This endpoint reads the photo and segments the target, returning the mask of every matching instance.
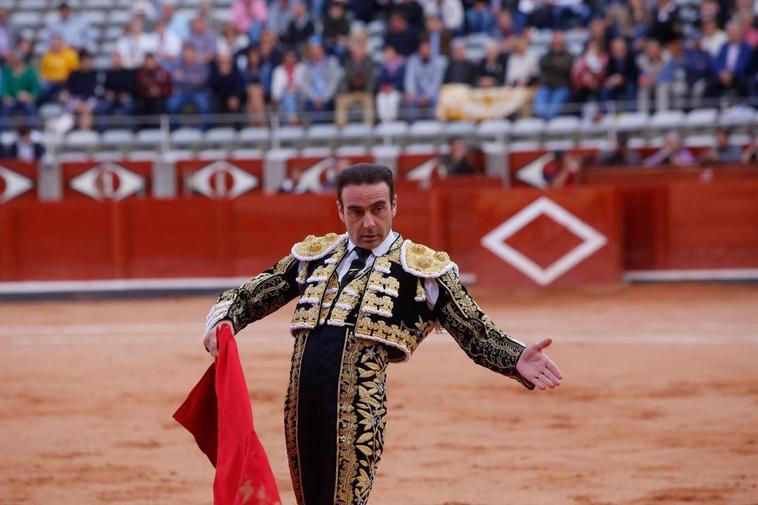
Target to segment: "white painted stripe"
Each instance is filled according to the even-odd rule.
[[[707,269],[675,270],[652,270],[628,271],[623,275],[626,282],[647,282],[698,281],[709,281],[730,280],[737,281],[758,280],[758,269],[744,268],[746,269]]]
[[[40,281],[0,282],[0,294],[41,294],[64,293],[97,292],[109,292],[155,290],[168,290],[225,289],[237,286],[249,280],[251,277],[212,277],[208,278],[177,278],[155,279],[127,279],[72,281]]]

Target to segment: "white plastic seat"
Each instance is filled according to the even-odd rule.
[[[476,131],[476,126],[473,122],[467,121],[454,121],[445,123],[443,127],[445,136],[450,137],[470,137],[475,135]]]
[[[667,110],[665,111],[658,111],[651,117],[648,124],[648,128],[655,131],[672,130],[681,128],[685,123],[685,114],[681,111]]]
[[[476,136],[481,139],[493,139],[503,141],[508,138],[511,130],[511,122],[504,119],[494,119],[490,120],[486,120],[480,123],[476,128]]]
[[[443,132],[443,125],[441,122],[434,120],[420,120],[411,124],[408,130],[408,135],[412,140],[429,139],[439,138]]]
[[[427,154],[436,154],[437,150],[436,146],[432,144],[420,143],[407,145],[403,150],[404,154],[412,155]]]
[[[171,144],[180,147],[198,147],[202,146],[204,140],[202,131],[195,128],[182,127],[176,130],[171,133]]]
[[[684,145],[688,147],[713,147],[715,144],[715,139],[713,135],[689,135],[684,138]]]
[[[147,128],[149,129],[144,129],[138,132],[135,137],[135,143],[141,146],[157,147],[161,145],[164,140],[164,135],[161,129],[155,128]]]
[[[339,135],[342,140],[353,140],[366,142],[372,140],[374,137],[374,130],[372,126],[365,123],[348,123],[340,129]]]
[[[238,133],[238,142],[241,144],[248,144],[261,145],[268,144],[271,136],[271,133],[269,129],[264,127],[245,127]]]
[[[101,144],[105,146],[114,147],[127,147],[131,145],[135,142],[135,136],[130,130],[120,129],[109,129],[104,132],[101,137]]]
[[[685,119],[685,126],[690,129],[709,128],[715,128],[718,123],[718,111],[715,109],[694,109],[688,113]]]
[[[740,127],[745,127],[751,125],[755,120],[756,116],[755,111],[751,108],[742,106],[740,107],[733,107],[721,113],[719,120],[720,126],[729,128]]]
[[[538,139],[545,130],[545,121],[540,118],[531,117],[529,118],[520,118],[513,123],[511,131],[513,137],[520,139]]]
[[[615,121],[615,126],[618,131],[626,133],[641,132],[646,129],[649,121],[649,117],[646,113],[636,112],[631,113],[625,113],[617,117]]]
[[[306,132],[306,137],[309,142],[335,142],[339,135],[337,127],[333,124],[317,124],[309,127]]]
[[[126,159],[130,161],[155,161],[158,159],[159,155],[158,151],[148,150],[134,150],[126,153]]]
[[[574,148],[576,144],[574,140],[568,139],[553,139],[545,142],[544,145],[544,149],[551,151],[565,151]]]
[[[305,137],[305,130],[299,126],[284,126],[273,132],[281,143],[289,145],[299,144]]]
[[[65,139],[64,148],[74,150],[78,149],[82,150],[95,148],[100,142],[100,136],[98,132],[94,131],[87,131],[75,130],[68,133]]]
[[[406,136],[409,128],[407,123],[403,121],[392,121],[394,122],[380,123],[375,129],[376,137],[387,138],[400,138]]]
[[[343,145],[336,148],[335,153],[338,157],[365,156],[369,153],[366,147],[362,145]]]
[[[10,14],[10,25],[17,28],[36,27],[43,24],[43,17],[41,13],[36,11],[18,11]]]
[[[165,152],[165,159],[168,161],[173,162],[193,160],[195,156],[193,151],[189,149],[173,149]]]
[[[522,140],[518,141],[512,142],[508,146],[509,152],[517,152],[532,151],[540,149],[540,144],[538,141],[530,140]]]
[[[241,148],[230,151],[229,157],[233,159],[261,159],[264,155],[263,150],[259,149]]]
[[[201,160],[215,161],[218,160],[224,160],[228,158],[228,154],[227,150],[223,149],[205,149],[196,153],[195,158]]]
[[[560,116],[549,120],[545,128],[545,133],[549,136],[555,137],[558,136],[562,137],[576,135],[580,130],[580,119],[574,116]]]
[[[237,142],[238,135],[236,130],[231,127],[215,127],[208,130],[205,134],[205,144],[211,145],[230,146]]]

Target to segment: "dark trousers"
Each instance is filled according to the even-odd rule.
[[[337,395],[342,358],[345,341],[345,328],[325,325],[312,331],[308,337],[302,359],[299,391],[298,396],[298,444],[300,457],[303,494],[306,505],[333,505],[334,501],[337,458]]]

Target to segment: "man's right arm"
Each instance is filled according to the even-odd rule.
[[[300,262],[290,254],[278,262],[271,268],[259,274],[239,287],[227,290],[221,294],[217,302],[211,309],[207,317],[206,332],[206,337],[218,323],[225,320],[230,322],[236,334],[249,324],[275,311],[296,297],[299,292],[297,278]]]

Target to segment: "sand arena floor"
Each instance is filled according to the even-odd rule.
[[[758,495],[758,286],[656,285],[576,291],[504,293],[473,291],[486,311],[514,336],[530,342],[547,335],[557,340],[549,352],[565,373],[562,389],[543,393],[529,391],[470,362],[447,334],[432,334],[409,363],[391,366],[389,377],[389,417],[385,449],[371,505],[427,504],[431,505],[666,504],[755,505]],[[201,326],[213,296],[152,299],[0,303],[0,504],[209,504],[213,470],[187,433],[170,416],[211,361],[200,345]],[[257,427],[267,449],[286,504],[295,504],[285,458],[282,411],[292,341],[284,330],[291,311],[291,306],[241,332],[239,346],[251,393]]]

